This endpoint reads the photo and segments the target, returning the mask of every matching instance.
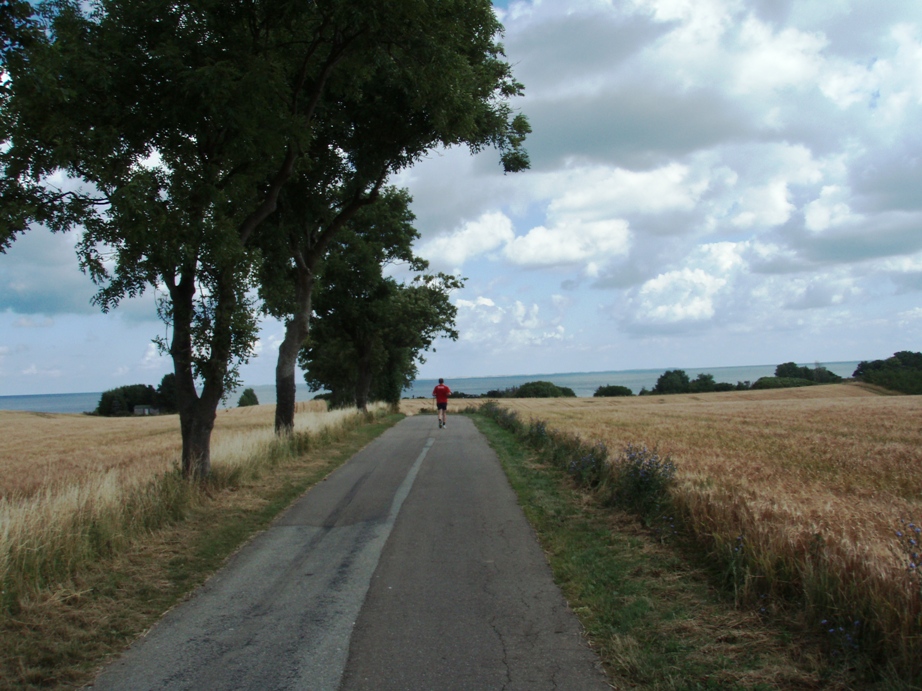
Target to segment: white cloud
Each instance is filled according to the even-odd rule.
[[[670,323],[684,321],[696,321],[709,319],[715,315],[714,299],[717,294],[727,283],[725,279],[711,275],[700,269],[685,269],[664,273],[645,283],[640,289],[638,295],[639,317],[645,321]]]
[[[550,228],[540,226],[533,228],[524,236],[517,237],[508,242],[503,255],[513,264],[530,267],[571,265],[622,255],[628,250],[630,237],[628,224],[621,220],[611,220],[569,225],[561,225]]]
[[[160,369],[166,366],[170,361],[170,356],[161,354],[156,344],[151,342],[147,346],[145,353],[140,363],[140,368],[143,370]]]
[[[473,300],[460,299],[455,302],[458,309],[458,324],[461,341],[475,344],[487,351],[496,352],[514,350],[529,347],[540,347],[566,339],[565,326],[547,321],[541,317],[539,306],[534,303],[527,305],[518,299],[505,308],[486,296],[479,296]]]
[[[823,187],[819,198],[807,204],[804,211],[806,228],[811,231],[818,232],[840,225],[852,219],[851,210],[847,202],[848,196],[847,190],[835,185]]]
[[[596,220],[629,214],[654,214],[678,210],[692,210],[709,184],[707,179],[695,178],[689,166],[675,162],[649,171],[633,171],[620,168],[611,169],[599,166],[566,172],[562,175],[552,175],[544,182],[545,188],[558,190],[548,209],[549,216],[560,219]]]
[[[735,90],[743,95],[789,88],[805,88],[814,86],[823,67],[820,53],[828,41],[820,34],[803,32],[789,26],[775,33],[771,26],[750,15],[743,21],[739,31],[739,52],[733,56],[732,64],[735,70]]]
[[[23,370],[22,371],[23,375],[40,377],[41,378],[59,378],[64,374],[60,369],[52,367],[40,368],[33,363]]]
[[[899,325],[904,328],[911,327],[916,327],[922,325],[922,308],[919,307],[901,312],[897,315],[899,320]]]
[[[732,220],[733,225],[743,228],[749,228],[755,226],[777,226],[786,222],[795,208],[789,201],[789,190],[787,181],[780,179],[776,179],[763,186],[753,187],[743,192],[739,200],[740,211]]]
[[[502,211],[482,214],[477,220],[467,222],[451,233],[434,238],[423,245],[419,250],[419,254],[434,263],[456,267],[460,267],[470,260],[498,249],[514,238],[512,222]]]

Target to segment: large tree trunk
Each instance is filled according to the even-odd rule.
[[[370,389],[373,377],[372,364],[372,349],[364,345],[358,354],[357,371],[355,392],[356,406],[362,411],[367,412],[367,407]]]
[[[358,190],[353,198],[318,236],[308,250],[302,252],[301,247],[293,246],[292,251],[297,273],[296,300],[295,310],[287,324],[285,338],[280,346],[276,372],[276,404],[275,431],[277,435],[285,435],[293,432],[295,400],[295,375],[298,352],[309,335],[312,290],[314,281],[314,270],[335,235],[362,207],[375,202],[378,198],[380,188],[386,178],[386,171],[383,171],[367,195]]]
[[[297,308],[286,326],[285,336],[279,347],[279,353],[276,370],[276,398],[275,429],[276,435],[289,435],[293,432],[296,394],[296,369],[298,354],[302,346],[309,335],[312,291],[313,287],[313,273],[310,267],[299,261],[297,271]]]
[[[193,404],[191,414],[184,416],[181,411],[180,416],[182,432],[182,471],[184,477],[199,480],[208,476],[211,472],[210,441],[216,417],[216,408],[210,408],[199,399]]]
[[[193,364],[193,347],[192,328],[196,282],[196,269],[187,267],[183,272],[178,283],[171,277],[166,277],[172,305],[173,333],[170,350],[174,365],[177,390],[177,404],[180,420],[182,440],[182,472],[184,477],[198,480],[206,478],[211,473],[210,441],[216,417],[217,408],[224,391],[224,377],[231,350],[231,319],[237,303],[232,284],[226,280],[218,282],[218,289],[221,293],[214,317],[213,335],[209,344],[211,349],[210,368],[206,367],[203,376],[204,381],[201,395],[196,391]]]

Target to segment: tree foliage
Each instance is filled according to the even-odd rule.
[[[762,377],[753,383],[751,388],[755,390],[804,387],[816,385],[816,382],[799,377]]]
[[[898,351],[891,357],[884,360],[864,361],[860,362],[853,375],[857,379],[902,393],[915,395],[922,394],[922,353],[909,351]]]
[[[293,425],[296,355],[310,333],[311,301],[318,265],[335,236],[361,208],[376,202],[387,175],[415,162],[433,148],[462,144],[474,152],[488,146],[497,146],[505,172],[527,169],[529,162],[522,145],[530,129],[527,119],[512,112],[507,99],[520,94],[523,86],[514,80],[496,39],[501,29],[489,2],[475,0],[462,3],[415,2],[397,6],[388,2],[383,12],[409,15],[388,40],[387,54],[367,69],[372,77],[361,82],[361,89],[342,89],[328,106],[310,144],[312,166],[301,168],[280,193],[277,213],[268,220],[272,230],[261,242],[266,262],[261,292],[267,311],[286,323],[285,337],[280,346],[276,375],[276,430],[282,434]]]
[[[519,170],[529,163],[521,146],[529,123],[513,113],[507,99],[521,92],[496,40],[500,27],[488,0],[459,2],[364,0],[292,3],[276,0],[254,3],[141,0],[53,0],[40,4],[41,25],[3,24],[6,68],[10,77],[2,92],[0,124],[2,167],[0,249],[31,222],[42,222],[56,232],[80,227],[80,264],[100,286],[95,302],[106,311],[154,286],[160,293],[160,315],[171,328],[171,336],[158,342],[173,358],[183,443],[183,473],[200,478],[210,471],[210,439],[218,403],[238,382],[238,368],[250,356],[256,337],[256,313],[251,291],[270,247],[291,246],[288,226],[264,244],[257,243],[287,186],[306,181],[344,189],[341,200],[374,193],[385,174],[414,161],[433,145],[465,144],[473,151],[496,145],[506,170]],[[333,156],[345,163],[323,173]],[[57,190],[46,184],[52,178],[67,181]]]
[[[94,414],[107,417],[128,416],[133,414],[136,406],[141,405],[159,406],[158,393],[153,386],[140,384],[122,386],[103,392]]]
[[[162,413],[176,413],[178,409],[176,379],[175,373],[167,373],[162,379],[157,391],[157,397],[159,408]]]
[[[804,379],[816,383],[837,383],[842,381],[842,377],[830,371],[825,367],[818,364],[812,368],[804,366],[799,366],[793,362],[788,362],[777,366],[775,372],[775,377],[785,379]]]
[[[683,370],[666,370],[658,379],[652,391],[655,394],[670,394],[689,393],[690,381],[687,373]]]
[[[569,397],[576,397],[575,393],[571,388],[558,386],[550,382],[544,381],[536,381],[523,384],[515,389],[513,396],[517,398],[546,398]]]
[[[238,407],[254,406],[259,405],[258,397],[252,388],[245,388],[238,400]]]
[[[595,397],[611,397],[632,396],[634,392],[628,387],[617,385],[604,385],[597,388],[593,395]]]
[[[135,407],[139,405],[151,406],[164,414],[176,412],[175,391],[175,377],[172,373],[164,376],[160,384],[156,389],[150,385],[141,384],[127,385],[108,390],[102,393],[94,414],[102,416],[126,416],[134,414]]]
[[[310,338],[299,359],[311,390],[327,389],[333,406],[355,405],[364,409],[369,400],[399,401],[403,389],[411,384],[417,373],[416,363],[439,335],[457,338],[454,322],[457,310],[448,297],[450,292],[461,287],[463,281],[443,274],[419,275],[407,284],[384,275],[385,264],[404,262],[412,272],[426,271],[427,263],[413,255],[411,244],[418,234],[412,226],[413,216],[409,209],[409,196],[405,191],[389,189],[378,204],[362,209],[331,245],[320,270],[319,285],[315,292],[313,319]]]

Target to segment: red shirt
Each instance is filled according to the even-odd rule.
[[[437,403],[447,403],[449,395],[451,394],[450,388],[446,385],[442,384],[438,384],[433,390],[433,396],[435,396]]]

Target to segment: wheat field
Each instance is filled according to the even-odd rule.
[[[645,445],[671,457],[678,469],[673,499],[693,531],[719,559],[744,565],[746,574],[733,585],[742,600],[784,595],[805,602],[814,619],[875,632],[881,646],[917,669],[922,640],[922,582],[895,537],[904,520],[922,521],[922,396],[882,396],[878,390],[852,383],[791,389],[621,398],[500,399],[500,406],[516,411],[522,421],[541,420],[552,428],[606,444],[612,459],[628,444]],[[430,401],[404,400],[403,412],[412,413],[431,408]],[[464,408],[458,400],[449,407]]]
[[[0,498],[25,498],[54,487],[67,486],[104,473],[116,472],[142,482],[178,465],[181,452],[181,441],[178,415],[109,418],[82,415],[0,411]],[[243,435],[271,435],[274,419],[274,404],[218,410],[213,439],[212,455],[219,459],[239,442]],[[325,417],[326,405],[323,401],[298,402],[296,428],[308,430],[331,418]]]
[[[922,397],[880,395],[855,383],[791,389],[621,398],[504,399],[500,405],[518,412],[522,420],[539,419],[560,430],[572,432],[588,440],[604,442],[614,454],[628,444],[646,445],[672,457],[678,466],[679,492],[688,502],[726,505],[730,513],[741,511],[752,520],[783,524],[789,536],[821,533],[829,540],[841,540],[877,558],[889,558],[891,538],[901,519],[922,518]],[[429,401],[405,400],[401,409],[410,414],[432,407]],[[739,534],[728,514],[722,529]]]
[[[884,396],[852,384],[793,389],[607,399],[502,399],[502,405],[517,411],[523,419],[534,418],[546,421],[550,426],[606,443],[614,453],[628,444],[645,444],[673,457],[678,467],[679,491],[688,503],[723,504],[728,512],[720,522],[724,530],[740,533],[730,516],[739,511],[751,521],[783,524],[789,540],[801,535],[822,534],[826,540],[848,542],[857,550],[880,559],[888,558],[892,536],[901,519],[922,518],[922,397]]]
[[[180,480],[178,471],[181,443],[178,416],[115,418],[0,411],[0,552],[0,580],[6,600],[27,597],[50,584],[65,579],[102,554],[108,554],[153,529],[183,516],[191,502],[201,499],[189,483]],[[218,483],[232,484],[284,454],[296,453],[300,443],[320,435],[334,434],[366,418],[355,409],[327,412],[324,402],[298,403],[295,416],[295,437],[279,441],[273,431],[275,405],[257,406],[219,411],[211,446],[212,467]]]

